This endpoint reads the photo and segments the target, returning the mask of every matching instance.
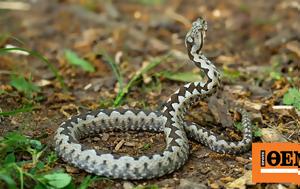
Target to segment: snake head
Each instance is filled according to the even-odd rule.
[[[204,19],[200,17],[201,18],[199,18],[195,21],[192,23],[192,30],[195,30],[195,32],[203,30],[201,31],[207,31],[207,23],[205,19],[204,21]]]
[[[204,42],[205,34],[207,30],[207,22],[201,17],[197,19],[197,20],[192,23],[192,27],[187,34],[185,40],[185,44],[187,48],[192,48],[190,47],[194,46],[198,52],[202,47]]]

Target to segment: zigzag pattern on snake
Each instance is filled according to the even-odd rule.
[[[56,133],[55,138],[55,149],[59,156],[65,161],[88,172],[112,178],[129,179],[149,179],[162,176],[178,169],[187,161],[189,152],[188,137],[193,139],[207,146],[212,150],[217,152],[233,154],[241,153],[248,150],[252,142],[251,125],[249,118],[245,110],[238,108],[236,109],[242,114],[243,136],[242,141],[234,142],[225,141],[216,134],[205,128],[193,123],[186,122],[183,118],[189,107],[196,102],[213,94],[218,89],[220,75],[213,63],[204,56],[201,51],[207,29],[207,22],[199,17],[192,25],[192,29],[186,34],[185,43],[189,57],[193,63],[205,73],[207,80],[203,81],[189,83],[181,87],[175,92],[171,96],[161,111],[154,111],[123,109],[117,109],[113,110],[105,109],[97,110],[73,117],[61,124]],[[121,156],[117,154],[112,154],[103,152],[90,148],[79,143],[79,139],[102,132],[113,131],[127,131],[129,130],[159,132],[164,132],[165,136],[166,146],[165,150],[159,153],[150,155],[144,155],[137,157],[132,157],[128,155]]]

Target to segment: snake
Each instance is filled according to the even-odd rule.
[[[233,108],[241,114],[242,132],[243,136],[241,140],[237,141],[230,141],[226,140],[221,136],[206,128],[195,123],[184,120],[184,116],[191,106],[195,105],[199,100],[203,100],[215,93],[220,85],[220,73],[214,65],[201,51],[206,36],[207,26],[207,21],[200,17],[193,22],[191,28],[186,35],[185,40],[185,44],[189,58],[206,76],[206,80],[188,83],[180,87],[177,91],[172,94],[164,105],[162,109],[156,111],[131,109],[100,109],[77,115],[70,118],[62,123],[58,128],[54,137],[54,147],[56,152],[64,161],[89,173],[115,179],[131,180],[150,179],[162,176],[173,172],[183,166],[188,159],[190,149],[189,148],[188,138],[197,141],[211,149],[212,151],[234,155],[248,151],[252,142],[252,137],[251,122],[247,111],[239,107]],[[80,139],[110,131],[127,132],[125,131],[148,132],[163,132],[165,136],[165,141],[166,145],[163,151],[147,155],[143,155],[135,156],[118,154],[96,149],[80,143]]]

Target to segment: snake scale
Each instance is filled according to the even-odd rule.
[[[75,116],[62,123],[55,134],[55,149],[59,156],[65,161],[81,169],[94,174],[113,178],[138,180],[139,179],[149,179],[162,176],[178,169],[187,161],[189,152],[188,138],[193,139],[207,146],[212,150],[221,153],[237,154],[247,151],[250,147],[252,141],[251,124],[246,111],[237,107],[236,109],[242,116],[243,136],[242,140],[235,142],[230,142],[223,139],[211,131],[192,122],[188,122],[183,119],[186,112],[194,103],[211,95],[217,90],[220,80],[220,75],[213,63],[204,56],[201,51],[207,29],[207,24],[204,19],[198,18],[192,25],[191,30],[186,34],[185,43],[189,57],[193,63],[203,71],[207,77],[206,81],[193,82],[186,84],[173,93],[161,111],[154,111],[127,109],[102,109]],[[162,152],[150,155],[144,155],[136,157],[125,155],[113,154],[93,149],[79,143],[79,140],[85,137],[103,132],[112,131],[129,131],[127,130],[158,132],[164,132],[165,135],[166,147]]]

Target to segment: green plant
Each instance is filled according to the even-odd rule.
[[[234,70],[224,67],[222,71],[222,77],[226,79],[227,79],[232,82],[236,80],[241,77],[241,73],[237,70]]]
[[[143,75],[147,73],[153,69],[166,60],[169,56],[170,55],[168,55],[161,57],[152,59],[149,64],[140,70],[133,76],[128,83],[119,94],[116,98],[115,101],[115,106],[118,106],[121,102],[123,98],[136,83],[142,76]]]
[[[90,72],[94,72],[95,70],[95,69],[90,62],[87,61],[81,58],[74,52],[68,49],[66,49],[65,52],[65,57],[69,64],[77,66],[81,68],[85,71]]]
[[[159,5],[164,3],[166,1],[164,0],[132,0],[141,4],[143,4],[147,6]]]
[[[0,172],[0,187],[4,187],[6,182],[6,186],[10,189],[22,188],[47,189],[75,189],[76,187],[72,181],[72,177],[70,175],[59,170],[53,171],[49,171],[58,158],[54,152],[46,153],[46,147],[42,145],[40,141],[28,138],[21,134],[16,132],[11,132],[6,134],[3,138],[0,138],[0,165],[1,163]],[[86,176],[83,180],[78,189],[86,189],[91,183],[100,178],[96,176]],[[30,158],[22,159],[23,156],[27,156],[30,155]],[[5,183],[1,183],[2,180]]]
[[[8,33],[1,33],[0,36],[0,45],[1,47],[3,43],[4,44],[6,40],[8,40],[10,36]]]
[[[81,183],[79,187],[79,189],[87,189],[92,183],[98,179],[99,179],[101,178],[97,176],[93,176],[89,175],[85,177]]]
[[[132,188],[135,189],[158,189],[160,188],[156,185],[148,185],[146,186],[139,186]]]
[[[13,74],[11,77],[10,85],[17,89],[19,91],[24,93],[26,97],[31,98],[32,98],[32,94],[35,92],[39,92],[40,90],[40,88],[32,83],[31,81],[31,77],[29,80],[26,80],[23,76],[19,75],[17,75]]]
[[[124,87],[123,80],[123,78],[118,66],[117,65],[109,55],[104,51],[99,54],[101,54],[105,57],[104,58],[108,63],[111,67],[118,81],[119,86],[119,90],[117,95],[114,101],[114,106],[117,107],[120,105],[123,99],[128,93],[130,90],[137,82],[142,76],[143,75],[147,73],[156,67],[169,57],[169,55],[166,55],[162,57],[152,59],[149,64],[137,72],[136,73],[129,81]]]
[[[258,127],[257,122],[256,124],[252,126],[252,135],[255,137],[261,137],[262,135],[261,129]],[[241,122],[235,122],[234,125],[238,131],[242,131],[243,130],[243,126]]]
[[[42,189],[59,188],[64,188],[71,184],[72,178],[71,176],[65,173],[52,173],[43,175],[39,176],[33,177],[31,178],[36,181],[38,183],[35,187],[35,189]]]
[[[186,72],[175,72],[165,71],[157,74],[159,76],[161,76],[170,80],[186,82],[193,82],[201,80],[202,78],[200,73]]]
[[[28,112],[32,111],[34,108],[31,104],[27,104],[29,105],[26,105],[22,107],[11,111],[1,112],[0,111],[0,116],[7,116],[14,115],[19,113]]]
[[[283,61],[284,61],[281,56],[276,55],[271,58],[271,67],[267,68],[266,71],[268,74],[269,72],[269,76],[271,79],[278,80],[282,79],[283,75],[280,70],[281,70],[280,67]]]
[[[0,95],[4,94],[8,94],[8,92],[4,90],[0,89]]]
[[[260,128],[259,128],[257,124],[256,123],[253,127],[252,132],[254,137],[261,137],[262,136],[262,132]]]
[[[300,93],[299,89],[294,88],[290,88],[287,93],[283,96],[283,104],[287,105],[291,105],[295,107],[296,109],[300,110]]]
[[[142,147],[141,149],[144,151],[150,149],[151,148],[151,144],[147,143],[145,143]]]
[[[235,122],[234,125],[238,131],[242,131],[243,130],[243,126],[241,122]]]
[[[270,76],[272,79],[279,80],[283,77],[282,76],[281,72],[275,71],[271,71],[270,74]]]
[[[122,96],[123,91],[124,89],[124,85],[122,73],[120,71],[119,67],[111,56],[104,50],[103,50],[99,53],[102,55],[103,55],[104,60],[108,63],[112,70],[118,82],[119,88],[117,96],[118,99],[118,96]],[[120,102],[116,102],[116,100],[113,101],[114,106],[118,106],[121,102],[122,99],[120,99]]]
[[[28,53],[30,55],[35,57],[39,59],[47,65],[50,70],[55,76],[56,78],[59,82],[61,86],[64,90],[67,90],[66,85],[65,85],[63,77],[59,74],[58,70],[49,62],[50,61],[38,52],[37,51],[33,51],[22,48],[15,47],[17,48],[0,48],[0,55],[3,54],[10,53],[8,52],[20,51]]]
[[[1,150],[0,153],[1,160],[0,161],[2,166],[0,169],[0,179],[7,183],[8,188],[16,188],[17,184],[16,180],[18,179],[20,187],[22,189],[26,186],[24,180],[29,179],[35,181],[39,185],[50,186],[54,186],[58,188],[62,188],[62,181],[56,181],[60,178],[66,178],[66,173],[60,173],[60,175],[55,175],[59,173],[39,174],[38,175],[38,171],[44,168],[44,163],[39,160],[45,149],[39,141],[30,139],[18,133],[13,132],[11,133],[7,133],[0,141]],[[25,153],[26,154],[30,154],[32,160],[22,160],[18,161],[16,155]],[[27,170],[26,165],[32,168]]]

